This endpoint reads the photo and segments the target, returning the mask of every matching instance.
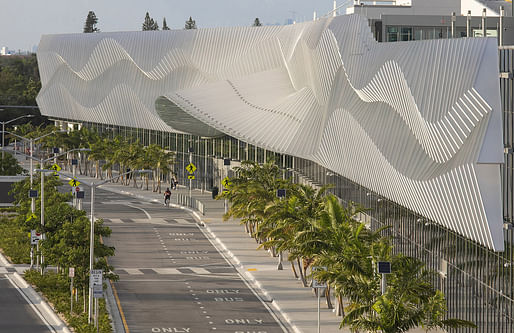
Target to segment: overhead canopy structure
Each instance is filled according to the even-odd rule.
[[[287,26],[218,28],[189,31],[156,31],[43,36],[38,49],[38,58],[43,86],[37,100],[43,114],[54,117],[166,131],[184,132],[204,136],[228,135],[271,150],[312,160],[440,224],[492,249],[503,250],[500,165],[503,161],[502,133],[496,40],[489,38],[427,41],[379,44],[372,38],[366,19],[357,15],[347,15]]]

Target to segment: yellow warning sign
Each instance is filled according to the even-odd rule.
[[[196,166],[192,163],[191,163],[186,166],[186,170],[191,174],[192,174],[197,170]]]
[[[28,222],[32,220],[32,219],[36,219],[37,217],[35,213],[31,213],[30,216],[29,214],[26,220]]]
[[[231,184],[230,179],[227,177],[225,177],[222,181],[222,185],[226,188],[228,188]]]
[[[57,164],[53,164],[50,168],[52,170],[57,171],[61,171],[61,167]]]
[[[81,184],[78,180],[74,179],[71,179],[68,183],[70,186],[75,187],[80,185]]]
[[[188,179],[193,180],[195,179],[195,176],[193,175],[188,175]]]

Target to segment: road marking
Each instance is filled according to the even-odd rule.
[[[140,210],[144,212],[148,219],[149,220],[151,220],[151,216],[150,215],[145,209],[131,205],[129,204],[125,204],[128,206],[132,208]]]
[[[173,219],[179,224],[185,224],[190,225],[194,223],[192,222],[191,222],[185,219]]]
[[[186,267],[191,270],[195,273],[200,274],[213,274],[207,270],[203,268],[193,267]],[[184,268],[186,268],[185,266]]]
[[[128,274],[133,275],[143,275],[144,273],[139,270],[140,269],[130,268],[124,268],[124,269]]]
[[[113,291],[114,296],[119,310],[123,325],[125,329],[125,333],[130,333],[126,320],[121,304],[119,299],[117,291],[115,287],[114,283],[109,280],[109,282]]]
[[[114,219],[109,219],[110,221],[110,223],[117,224],[125,223],[120,219],[116,219],[118,218]]]
[[[172,268],[153,268],[154,271],[158,274],[182,274],[178,269]]]

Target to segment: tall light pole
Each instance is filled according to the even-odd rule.
[[[2,133],[2,138],[6,132],[23,140],[31,142],[30,143],[30,156],[28,156],[30,159],[30,168],[29,172],[30,176],[30,185],[32,189],[33,181],[33,160],[35,160],[39,161],[40,160],[34,158],[33,155],[33,143],[43,138],[52,134],[59,133],[63,133],[68,131],[65,130],[53,131],[38,137],[34,138],[30,138],[24,137],[8,131],[3,130]],[[31,207],[31,212],[34,213],[35,211],[35,198],[32,198]],[[2,144],[2,149],[4,148]],[[26,156],[28,155],[22,154]],[[41,164],[41,168],[43,167]]]
[[[5,147],[4,141],[5,133],[5,125],[20,119],[25,118],[30,118],[35,116],[33,115],[25,115],[21,116],[11,120],[3,122],[0,122],[2,125],[2,149]],[[4,153],[2,150],[2,159],[4,158]]]

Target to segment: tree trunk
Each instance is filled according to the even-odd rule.
[[[297,264],[299,268],[300,275],[301,281],[304,287],[307,287],[307,282],[305,278],[303,268],[301,263],[300,258],[297,258]]]
[[[340,316],[343,317],[345,316],[343,303],[342,299],[342,295],[339,294],[337,297],[336,314],[336,316]]]
[[[298,279],[298,275],[296,271],[296,269],[294,264],[295,263],[291,261],[291,263],[290,261],[292,271],[294,275],[295,279]]]
[[[332,301],[330,295],[330,289],[331,289],[329,284],[327,284],[327,288],[325,288],[325,295],[327,307],[329,309],[333,309],[333,306]]]

